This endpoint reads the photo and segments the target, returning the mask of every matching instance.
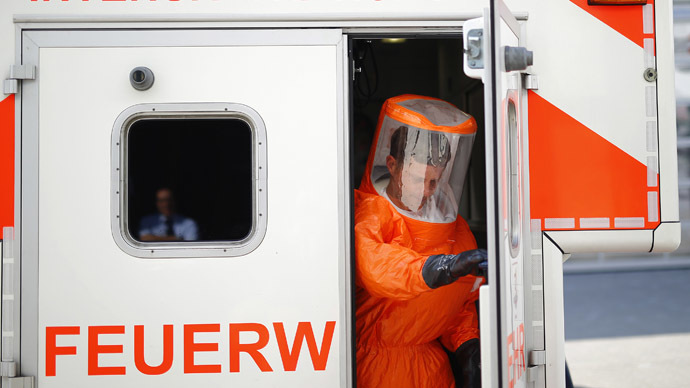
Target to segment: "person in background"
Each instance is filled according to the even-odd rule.
[[[180,215],[176,213],[175,200],[173,193],[169,188],[159,188],[156,193],[156,206],[158,213],[143,217],[140,223],[139,240],[148,242],[157,241],[193,241],[199,239],[198,232],[198,228],[196,222],[190,218]]]

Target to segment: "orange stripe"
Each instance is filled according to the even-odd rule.
[[[648,191],[658,192],[658,188],[647,187],[647,167],[628,154],[568,115],[535,93],[530,91],[528,96],[530,164],[531,219],[558,218],[611,218],[610,228],[614,228],[614,217],[636,217],[645,219],[644,229],[654,229],[660,222],[648,222]],[[578,221],[575,229],[580,229]]]
[[[594,5],[588,5],[587,0],[569,0],[573,3],[604,23],[629,39],[641,47],[644,47],[643,38],[644,40],[643,27],[643,5],[622,5],[618,6]],[[648,3],[654,5],[653,0],[649,0]],[[651,37],[651,34],[646,37]]]
[[[388,116],[398,121],[412,125],[423,129],[448,133],[463,134],[472,134],[476,133],[477,127],[475,119],[471,117],[464,122],[456,126],[442,126],[433,124],[430,120],[423,115],[408,109],[397,104],[404,101],[413,100],[432,100],[441,101],[454,107],[455,106],[443,100],[435,98],[410,94],[406,94],[388,99],[382,111]]]
[[[0,102],[0,239],[2,239],[2,227],[9,226],[14,226],[14,156],[15,102],[14,95],[11,95]]]

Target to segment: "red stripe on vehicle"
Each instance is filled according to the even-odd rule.
[[[658,221],[648,222],[648,192],[658,192],[658,187],[647,187],[647,166],[637,160],[555,106],[531,90],[529,96],[530,195],[532,219],[585,218],[607,218],[611,220],[609,229],[617,229],[614,222],[615,218],[644,218],[644,229],[652,229],[659,225]],[[574,229],[581,229],[578,221]]]
[[[645,38],[643,31],[643,5],[623,5],[619,6],[607,5],[588,5],[587,0],[569,0],[573,3],[604,23],[629,39],[641,47],[644,47],[643,39]],[[648,4],[654,4],[653,0],[649,0]]]
[[[2,239],[2,227],[10,226],[14,226],[14,153],[15,105],[15,100],[14,95],[11,95],[0,102],[0,239]]]

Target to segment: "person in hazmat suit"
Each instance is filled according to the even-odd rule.
[[[458,214],[458,206],[476,128],[475,120],[449,103],[438,99],[413,95],[404,95],[388,99],[383,105],[365,172],[359,189],[355,191],[356,311],[356,334],[357,386],[363,388],[442,388],[456,387],[452,368],[459,367],[458,387],[479,387],[479,331],[475,304],[482,278],[474,276],[480,263],[486,262],[486,251],[477,249],[475,240],[466,222]],[[450,359],[444,348],[451,353]]]

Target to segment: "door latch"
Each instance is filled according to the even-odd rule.
[[[468,67],[472,69],[480,69],[484,68],[483,53],[482,49],[483,45],[483,29],[472,29],[467,32],[467,48],[464,50],[467,55],[467,59]]]

